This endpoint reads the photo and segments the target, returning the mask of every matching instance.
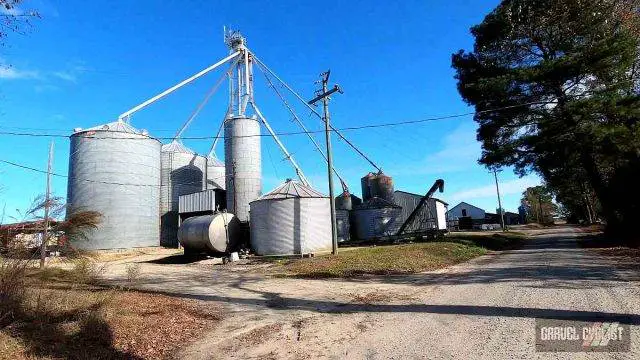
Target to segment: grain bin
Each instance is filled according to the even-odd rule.
[[[370,240],[395,235],[402,224],[398,220],[401,214],[402,208],[382,198],[374,197],[369,200],[364,202],[360,205],[356,206],[352,212],[352,225],[355,229],[354,233],[359,240]]]
[[[181,225],[178,232],[178,239],[185,250],[185,254],[189,254],[206,253],[212,255],[216,255],[228,253],[236,250],[240,224],[237,218],[232,214],[224,212],[219,212],[212,215],[207,215],[191,217],[185,220]]]
[[[285,183],[251,203],[251,219],[250,223],[251,245],[254,251],[259,255],[278,255],[301,254],[326,251],[330,251],[332,246],[331,231],[330,208],[329,198],[309,187],[292,180],[287,180]]]
[[[207,158],[207,172],[206,176],[207,180],[206,189],[220,189],[224,190],[226,188],[225,179],[225,164],[218,159],[214,154],[210,154]],[[222,207],[226,208],[226,204]]]
[[[178,247],[178,242],[177,235],[178,223],[179,196],[205,190],[207,161],[205,157],[200,156],[177,141],[162,146],[161,157],[161,187],[160,208],[161,224],[160,245],[168,247]]]
[[[240,221],[245,222],[249,220],[250,202],[260,197],[262,189],[261,184],[261,156],[260,125],[256,118],[249,118],[242,116],[227,118],[224,122],[224,132],[226,179],[227,201],[227,209],[236,215]]]
[[[145,131],[138,131],[127,123],[119,121],[84,130],[78,129],[70,138],[70,148],[67,197],[68,214],[81,210],[92,210],[102,213],[102,221],[97,228],[89,233],[87,239],[72,240],[76,248],[88,250],[129,248],[159,246],[159,241],[160,151],[161,145],[159,141],[148,136]]]
[[[350,218],[349,211],[345,210],[337,209],[336,212],[336,225],[337,235],[338,241],[342,242],[350,240]]]
[[[369,173],[362,178],[361,181],[363,201],[367,201],[374,197],[377,197],[393,203],[394,190],[393,179],[381,172],[377,174]]]

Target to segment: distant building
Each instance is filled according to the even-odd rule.
[[[485,210],[465,202],[462,202],[450,209],[447,213],[447,220],[457,220],[462,217],[469,217],[474,220],[484,220],[486,216]]]

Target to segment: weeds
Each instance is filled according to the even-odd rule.
[[[137,281],[140,276],[141,272],[140,264],[136,263],[131,263],[126,266],[127,283],[133,283]]]
[[[86,258],[80,258],[75,260],[73,269],[71,271],[71,277],[73,281],[79,284],[98,284],[100,277],[104,272],[105,268],[104,266],[98,266],[95,262],[90,259]]]

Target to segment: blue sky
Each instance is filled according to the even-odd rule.
[[[451,54],[461,48],[470,49],[474,43],[468,29],[480,21],[499,1],[460,0],[454,1],[335,1],[326,3],[291,1],[125,1],[27,0],[20,10],[36,9],[43,15],[25,35],[12,34],[0,54],[0,130],[69,135],[74,127],[89,127],[115,120],[119,114],[222,58],[228,51],[222,41],[223,25],[238,29],[247,37],[249,46],[259,57],[304,96],[311,99],[319,72],[332,69],[332,82],[339,83],[345,93],[334,97],[331,105],[332,121],[337,128],[426,118],[470,111],[458,94],[450,63]],[[463,200],[493,212],[498,205],[492,175],[477,163],[481,146],[475,139],[476,124],[469,117],[401,126],[351,131],[344,133],[395,179],[396,189],[424,193],[438,177],[446,181],[445,193],[438,195],[452,206]],[[220,76],[219,72],[209,75],[133,116],[132,124],[160,137],[171,137]],[[44,189],[44,175],[0,164],[0,208],[6,204],[7,215],[13,215]],[[49,139],[0,135],[0,159],[17,162],[44,170]],[[326,192],[326,170],[322,160],[306,137],[297,135],[282,138],[316,188]],[[256,102],[277,132],[299,131],[256,69]],[[347,180],[353,193],[360,195],[359,178],[373,169],[334,136],[335,164]],[[272,140],[263,138],[263,171],[265,192],[294,174]],[[226,92],[220,90],[183,136],[213,136],[225,112]],[[539,183],[538,176],[519,178],[508,168],[500,174],[505,209],[516,211],[522,190]],[[69,143],[64,137],[55,140],[55,172],[67,174]],[[309,128],[320,129],[322,124],[299,105],[296,110]],[[205,154],[211,141],[185,140],[186,146]],[[66,179],[54,178],[53,189],[57,195],[66,196]],[[217,156],[223,157],[221,145]]]

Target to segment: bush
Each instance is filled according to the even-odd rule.
[[[21,312],[23,303],[25,296],[25,288],[26,268],[28,265],[28,260],[17,258],[2,258],[0,261],[0,328],[13,320],[15,316]]]
[[[79,284],[95,284],[99,282],[100,277],[104,271],[104,266],[98,266],[95,262],[90,259],[86,258],[80,258],[76,260],[73,268],[71,271],[71,277],[73,281]]]
[[[140,265],[136,263],[131,263],[126,266],[127,280],[127,282],[132,283],[137,281],[139,277],[141,272]]]

